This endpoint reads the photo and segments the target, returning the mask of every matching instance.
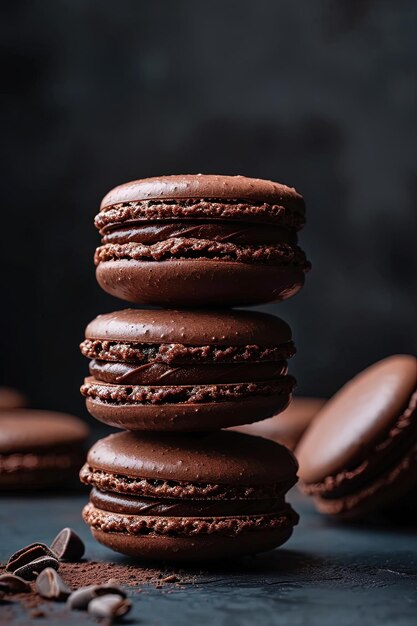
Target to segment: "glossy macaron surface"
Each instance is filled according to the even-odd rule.
[[[251,178],[243,176],[231,176],[195,174],[197,175],[178,175],[155,177],[133,181],[117,186],[104,196],[99,209],[103,209],[122,203],[144,200],[199,199],[203,198],[235,200],[240,199],[255,203],[264,202],[274,206],[280,206],[291,210],[302,218],[305,214],[305,208],[302,196],[293,189],[285,185],[268,180]]]
[[[117,312],[99,315],[86,327],[86,338],[125,342],[161,344],[183,344],[192,346],[211,345],[228,346],[232,345],[241,346],[256,344],[265,346],[291,342],[291,331],[287,323],[275,316],[254,311],[218,310],[151,310],[125,309]]]
[[[228,431],[220,431],[209,433],[199,433],[187,435],[170,433],[137,433],[123,432],[108,436],[95,444],[88,453],[87,464],[93,470],[130,477],[158,480],[170,480],[195,483],[219,483],[232,486],[280,484],[294,481],[298,467],[293,455],[282,446],[270,441]]]

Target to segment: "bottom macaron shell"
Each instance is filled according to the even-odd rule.
[[[150,304],[164,306],[219,306],[223,307],[232,306],[253,305],[266,302],[284,300],[296,294],[304,284],[304,271],[296,266],[285,266],[238,262],[220,261],[205,259],[185,259],[183,260],[159,261],[113,260],[99,263],[96,269],[97,281],[104,291],[118,298],[140,304]]]
[[[127,533],[108,533],[99,529],[91,528],[92,535],[98,541],[107,547],[117,552],[137,558],[142,558],[148,560],[171,561],[201,561],[216,560],[231,557],[237,557],[269,551],[285,543],[292,536],[293,528],[290,524],[288,527],[278,529],[247,532],[237,536],[228,536],[216,534],[194,537],[182,537],[147,535],[141,536],[131,535]]]
[[[171,561],[211,561],[231,557],[237,557],[269,551],[285,543],[292,536],[292,528],[280,530],[255,532],[237,537],[217,536],[208,536],[195,538],[152,536],[137,537],[132,535],[117,533],[106,533],[100,530],[92,529],[92,534],[95,539],[107,547],[117,552],[137,558],[142,558],[148,560]]]
[[[92,416],[102,422],[114,427],[134,431],[148,430],[181,431],[204,431],[251,423],[264,419],[282,411],[287,407],[290,400],[291,394],[285,393],[281,395],[258,396],[237,401],[213,403],[194,404],[132,405],[124,404],[112,405],[90,398],[86,399],[86,408]]]

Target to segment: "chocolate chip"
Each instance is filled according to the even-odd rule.
[[[31,591],[31,586],[27,581],[22,578],[11,573],[7,573],[0,576],[0,590],[6,593],[22,593]]]
[[[110,594],[115,594],[120,596],[123,598],[127,597],[125,590],[117,584],[117,582],[112,579],[106,583],[102,585],[98,585],[96,588],[96,595],[99,596]]]
[[[74,610],[87,610],[89,603],[96,598],[105,595],[117,595],[124,599],[126,596],[126,592],[120,587],[112,581],[108,581],[108,583],[101,585],[93,585],[81,588],[73,592],[68,598],[67,603],[70,608]]]
[[[82,587],[71,593],[67,600],[67,604],[71,610],[87,610],[89,603],[96,597],[95,590],[97,586],[95,585],[90,585],[92,586]]]
[[[45,569],[49,567],[58,570],[59,566],[59,562],[56,558],[49,556],[42,556],[16,569],[14,573],[18,576],[20,576],[26,580],[33,580]]]
[[[85,547],[83,542],[79,536],[70,528],[65,528],[59,532],[51,544],[50,548],[59,560],[72,561],[77,561],[81,559],[85,551]]]
[[[108,594],[96,598],[91,601],[88,606],[88,612],[92,615],[99,618],[117,618],[126,615],[131,609],[132,603],[126,598],[124,598],[117,594]]]
[[[179,581],[179,578],[174,574],[170,574],[165,577],[160,579],[160,582],[165,583],[174,583]]]
[[[56,571],[52,568],[48,567],[39,574],[36,580],[35,586],[37,591],[42,597],[59,601],[64,600],[71,594],[71,591]]]
[[[9,571],[14,572],[18,569],[36,559],[45,556],[56,557],[49,548],[49,547],[42,543],[33,543],[21,549],[13,554],[9,559],[6,565],[6,570]]]

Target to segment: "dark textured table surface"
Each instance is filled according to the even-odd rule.
[[[341,626],[354,624],[369,625],[409,625],[417,623],[417,532],[411,527],[385,526],[380,523],[372,526],[341,526],[329,523],[312,510],[311,504],[295,492],[290,494],[290,500],[301,514],[301,521],[292,538],[283,548],[268,554],[196,572],[193,584],[165,584],[159,588],[150,583],[130,592],[135,606],[125,623],[178,626],[184,624],[242,626],[257,624]],[[68,525],[77,530],[86,541],[88,559],[119,563],[133,563],[95,543],[80,518],[80,510],[86,499],[86,494],[73,494],[65,497],[35,495],[30,497],[16,496],[2,496],[0,500],[0,559],[3,563],[13,551],[35,540],[49,542],[59,529]],[[29,618],[27,612],[17,604],[0,607],[0,622],[16,624],[96,624],[86,613],[67,613],[59,603],[52,606],[43,619]]]

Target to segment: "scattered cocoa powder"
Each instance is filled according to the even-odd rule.
[[[174,585],[179,586],[196,584],[202,573],[190,573],[181,569],[169,568],[156,568],[142,567],[131,564],[100,562],[96,561],[83,561],[75,563],[62,562],[59,569],[59,573],[68,586],[73,590],[89,585],[106,583],[111,579],[113,583],[134,589],[136,593],[140,592],[140,587],[144,585],[151,585],[157,588],[161,588],[165,585]],[[26,593],[8,594],[2,601],[3,617],[6,621],[0,620],[0,625],[12,623],[13,617],[13,605],[19,604],[27,613],[29,618],[42,618],[48,616],[53,602],[44,599],[37,594],[33,583],[31,583],[32,590]],[[0,564],[0,575],[5,572],[5,567]]]
[[[92,584],[102,584],[111,579],[116,583],[134,588],[144,585],[160,585],[160,583],[177,583],[182,585],[191,584],[196,584],[198,575],[173,567],[154,568],[137,566],[133,564],[91,561],[80,561],[82,562],[70,563],[62,562],[59,569],[59,573],[68,586],[74,590],[78,588]],[[36,598],[35,594],[28,593],[24,594],[13,594],[13,599],[23,599]],[[5,567],[0,565],[0,575],[5,571]]]
[[[106,582],[110,579],[114,580],[118,584],[136,588],[142,585],[152,585],[159,586],[161,582],[169,583],[190,584],[195,584],[196,580],[196,576],[170,568],[163,568],[163,569],[144,567],[128,564],[111,563],[92,561],[76,563],[62,563],[59,570],[62,577],[70,588],[76,588],[92,584],[92,580],[96,584],[101,584]]]
[[[34,587],[34,584],[31,584],[32,590],[26,593],[8,594],[4,597],[5,603],[2,607],[2,619],[0,619],[0,626],[13,623],[15,617],[14,608],[16,604],[20,605],[28,614],[32,618],[45,617],[49,603],[37,594]],[[0,573],[3,573],[5,567],[0,567]]]

